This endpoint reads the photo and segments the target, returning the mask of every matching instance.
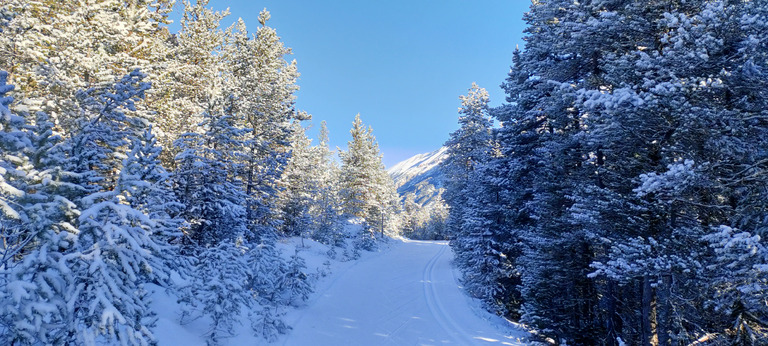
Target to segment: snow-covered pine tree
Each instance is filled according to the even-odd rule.
[[[307,268],[305,260],[299,255],[299,249],[296,249],[287,264],[287,269],[279,283],[280,290],[282,295],[281,299],[286,305],[295,306],[299,306],[305,302],[313,291],[312,284],[309,277],[305,272]]]
[[[467,96],[462,96],[459,121],[461,128],[453,133],[446,145],[450,156],[443,165],[447,177],[446,196],[449,208],[448,225],[452,238],[451,245],[456,253],[458,264],[464,276],[465,285],[470,293],[484,301],[491,310],[511,316],[515,316],[520,303],[518,290],[519,272],[514,266],[516,258],[520,256],[519,240],[506,219],[509,208],[506,181],[505,158],[501,157],[492,135],[492,126],[488,105],[489,100],[487,91],[473,84]]]
[[[142,74],[136,71],[99,93],[93,90],[81,93],[83,130],[68,141],[58,144],[58,138],[50,133],[53,125],[42,112],[38,114],[35,126],[30,128],[27,137],[30,142],[27,171],[32,173],[23,202],[28,219],[25,228],[33,237],[29,252],[13,269],[8,287],[14,288],[9,314],[13,319],[11,338],[19,341],[64,343],[68,342],[91,343],[105,333],[107,340],[117,338],[124,341],[151,340],[149,313],[141,291],[141,278],[152,276],[148,261],[156,247],[145,230],[149,222],[144,214],[121,202],[119,195],[125,192],[112,176],[120,173],[120,165],[109,161],[121,157],[117,152],[125,148],[126,139],[144,122],[133,115],[135,100],[140,99],[148,86],[141,82]],[[75,172],[67,172],[67,167],[74,168]],[[91,144],[86,138],[95,140]]]
[[[445,221],[448,216],[448,210],[442,196],[445,190],[442,188],[438,189],[433,185],[428,182],[422,182],[417,185],[416,192],[408,192],[401,199],[402,208],[400,216],[400,225],[403,235],[411,239],[438,240],[442,240],[447,239],[445,232]]]
[[[160,280],[158,284],[168,284],[170,272],[164,272],[160,269],[171,270],[185,273],[190,269],[179,252],[179,246],[183,235],[181,229],[186,227],[185,221],[179,217],[185,206],[176,201],[172,187],[171,174],[165,170],[160,161],[162,149],[158,144],[150,125],[137,137],[133,139],[131,148],[123,162],[123,166],[118,184],[126,191],[122,201],[145,214],[154,223],[150,229],[151,236],[155,243],[160,247],[160,251],[154,254],[152,261],[155,276]]]
[[[372,200],[371,192],[375,177],[375,172],[378,168],[375,159],[378,153],[374,151],[370,134],[363,124],[358,113],[355,118],[352,129],[350,131],[352,138],[348,143],[347,152],[341,151],[340,155],[342,163],[341,174],[343,210],[346,215],[357,217],[365,217],[371,200]]]
[[[470,174],[476,167],[489,158],[491,147],[491,121],[488,114],[488,105],[489,99],[487,91],[473,83],[467,96],[460,96],[462,103],[459,109],[459,129],[450,134],[450,138],[445,144],[449,156],[443,163],[446,191],[444,197],[449,208],[449,214],[447,223],[448,231],[452,239],[451,245],[455,252],[460,267],[469,269],[467,265],[469,260],[468,255],[474,249],[471,243],[469,230],[463,227],[463,221],[468,208],[466,196]]]
[[[203,115],[202,134],[188,132],[175,142],[180,153],[176,155],[177,167],[173,178],[177,195],[185,207],[182,214],[189,224],[182,247],[186,255],[195,256],[194,262],[193,283],[182,292],[181,299],[186,305],[186,313],[193,318],[204,316],[211,318],[211,326],[207,334],[209,344],[219,344],[222,338],[232,336],[234,326],[239,322],[241,306],[252,306],[253,299],[248,288],[250,279],[253,275],[260,276],[265,274],[256,271],[248,262],[248,250],[243,238],[248,231],[247,214],[244,205],[246,198],[242,183],[235,174],[241,167],[241,150],[248,144],[244,138],[250,129],[239,128],[233,108],[234,101],[231,95],[214,98]]]
[[[348,150],[340,153],[342,163],[340,180],[343,211],[346,215],[363,218],[370,229],[382,233],[389,228],[399,205],[399,199],[396,195],[394,184],[384,168],[376,141],[371,128],[366,128],[357,114],[351,130],[352,140],[348,142]],[[363,234],[363,239],[369,239],[372,234],[368,235]]]
[[[279,205],[281,209],[282,223],[280,227],[284,235],[307,237],[312,234],[312,229],[314,222],[310,213],[310,209],[320,192],[320,184],[318,170],[320,165],[315,148],[311,146],[311,139],[307,138],[305,131],[299,122],[294,122],[291,140],[291,154],[280,181],[281,185]]]
[[[343,240],[341,211],[340,188],[339,181],[340,171],[333,157],[333,153],[328,146],[329,140],[329,134],[325,121],[322,120],[319,137],[319,144],[316,148],[316,152],[318,163],[316,169],[319,187],[319,190],[314,202],[310,207],[310,213],[314,220],[314,231],[312,238],[323,243],[337,246],[343,244]]]
[[[136,116],[135,102],[142,98],[149,85],[141,81],[144,75],[136,70],[105,90],[99,91],[91,90],[78,94],[85,114],[81,119],[82,131],[71,138],[69,165],[79,176],[82,188],[87,194],[76,200],[82,211],[78,218],[78,232],[72,249],[65,254],[63,260],[71,269],[74,282],[66,297],[71,310],[67,327],[68,341],[86,344],[96,343],[100,340],[117,340],[128,343],[151,343],[154,339],[150,330],[155,322],[142,284],[168,277],[169,269],[161,258],[170,255],[168,247],[158,244],[153,236],[171,232],[165,226],[152,219],[145,210],[136,209],[141,198],[147,198],[138,187],[152,188],[153,182],[143,180],[136,173],[134,162],[142,154],[140,150],[130,150],[129,143],[140,135],[147,120]]]
[[[103,336],[108,340],[140,344],[151,343],[154,339],[151,332],[154,323],[153,316],[143,283],[157,280],[156,275],[167,277],[168,269],[157,257],[166,255],[166,248],[156,243],[152,236],[156,223],[144,213],[126,204],[125,199],[133,182],[130,178],[118,182],[114,191],[93,193],[82,199],[83,210],[79,218],[79,231],[73,252],[66,254],[65,259],[72,268],[72,274],[76,276],[77,287],[68,299],[73,308],[70,318],[77,335],[77,343],[94,344]]]
[[[231,110],[230,97],[221,97],[212,100],[203,116],[204,122],[200,124],[203,128],[203,134],[191,133],[184,134],[176,143],[180,153],[176,156],[177,168],[174,175],[175,190],[179,200],[185,207],[182,216],[189,224],[185,238],[193,254],[196,247],[214,246],[223,241],[231,241],[247,232],[246,212],[242,202],[247,199],[241,181],[232,175],[236,170],[241,148],[245,145],[243,137],[248,130],[237,128]]]
[[[459,109],[459,120],[460,128],[451,134],[449,140],[445,143],[448,153],[448,157],[443,163],[443,171],[445,175],[446,192],[444,197],[449,207],[448,231],[457,239],[453,246],[461,246],[459,239],[462,230],[461,223],[464,206],[462,196],[465,192],[469,177],[474,168],[488,158],[491,148],[491,129],[492,125],[488,112],[488,105],[489,99],[487,91],[473,83],[467,96],[461,96],[462,105]]]
[[[373,228],[382,234],[395,235],[399,234],[400,210],[401,210],[400,197],[397,191],[393,180],[386,171],[382,163],[375,177],[375,186],[373,203],[369,212],[369,216],[365,218]],[[378,159],[381,160],[381,155]]]
[[[765,13],[766,5],[749,2],[704,1],[640,2],[583,2],[554,1],[534,3],[526,18],[529,23],[526,51],[515,54],[515,65],[505,86],[510,104],[495,111],[502,124],[497,136],[509,184],[509,210],[506,219],[520,232],[526,250],[518,262],[522,275],[523,321],[537,326],[544,333],[568,342],[615,344],[619,339],[636,344],[693,342],[716,334],[726,342],[732,342],[741,313],[726,317],[720,312],[702,313],[712,295],[705,290],[718,274],[701,268],[713,268],[716,257],[709,249],[711,229],[723,224],[751,235],[764,205],[753,197],[761,194],[763,159],[762,141],[746,139],[764,138],[765,125],[756,116],[764,100],[757,91],[765,82],[759,82],[766,55],[760,41],[765,23],[749,19]],[[722,306],[732,305],[754,317],[763,313],[756,305],[729,300],[724,294]],[[753,225],[732,227],[735,219]],[[584,275],[593,271],[592,282],[584,281]]]
[[[180,30],[169,39],[168,56],[162,58],[166,65],[155,84],[161,84],[162,91],[152,94],[152,103],[159,113],[154,119],[158,130],[158,142],[163,149],[162,160],[166,167],[173,167],[176,153],[173,142],[185,133],[196,132],[200,129],[197,125],[203,121],[202,117],[205,107],[221,86],[222,74],[224,69],[223,52],[226,34],[220,27],[221,21],[231,13],[227,10],[217,11],[207,8],[208,0],[185,1],[183,3],[183,12],[179,21]]]
[[[167,230],[162,232],[168,243],[179,237],[178,231],[169,231],[175,228],[179,228],[178,223],[182,222],[175,216],[184,206],[175,201],[172,196],[171,175],[162,165],[160,160],[162,149],[159,145],[152,126],[148,127],[132,140],[131,149],[123,163],[122,176],[124,181],[131,179],[130,183],[124,182],[131,193],[126,201],[133,207],[144,211],[154,219],[168,224]]]
[[[416,201],[416,196],[413,192],[409,192],[403,197],[402,208],[402,217],[401,221],[402,233],[405,237],[412,239],[419,239],[417,233],[421,225],[421,219],[420,214],[421,206]]]
[[[281,284],[285,276],[289,271],[288,265],[274,245],[273,241],[261,243],[250,249],[246,255],[249,272],[247,287],[260,307],[256,310],[251,326],[255,334],[268,340],[275,340],[279,334],[285,334],[290,328],[282,319],[281,307],[286,303],[282,298],[285,291]]]
[[[468,176],[475,166],[480,164],[487,159],[492,147],[491,131],[492,123],[488,111],[489,96],[486,90],[473,83],[466,96],[460,96],[461,104],[459,108],[459,129],[450,134],[450,139],[444,144],[448,149],[449,156],[443,165],[450,191],[447,195],[447,200],[452,200],[454,195],[463,193],[464,187],[468,180]],[[458,184],[454,188],[452,184]]]
[[[616,296],[610,286],[598,287],[604,283],[584,279],[590,271],[589,263],[604,250],[598,239],[608,229],[590,224],[582,202],[602,201],[595,196],[592,200],[584,194],[599,184],[601,165],[605,159],[604,153],[592,140],[593,128],[589,127],[593,114],[586,114],[576,100],[576,90],[580,88],[605,88],[604,70],[601,65],[605,52],[620,44],[608,28],[622,28],[618,22],[598,29],[589,27],[600,19],[613,20],[612,11],[622,7],[617,3],[576,3],[564,1],[534,3],[526,17],[529,24],[526,51],[515,53],[513,67],[504,87],[510,103],[494,112],[502,124],[497,136],[502,156],[498,168],[508,171],[508,182],[502,182],[509,206],[506,218],[510,224],[510,231],[517,233],[522,241],[523,253],[516,264],[521,273],[522,320],[537,326],[555,339],[585,343],[605,342],[611,344],[616,342],[617,316],[612,299]],[[594,292],[605,288],[602,302]],[[604,36],[610,44],[604,45],[601,40]]]
[[[192,295],[184,299],[192,299],[186,302],[191,305],[197,310],[192,313],[208,316],[211,320],[210,329],[206,331],[208,345],[220,345],[223,339],[234,336],[234,329],[236,325],[241,324],[241,313],[243,307],[249,308],[253,306],[253,302],[246,288],[246,283],[249,276],[249,271],[244,254],[246,250],[237,244],[239,240],[231,238],[221,240],[217,243],[199,249],[195,271],[197,275],[197,281],[190,287]]]
[[[245,256],[248,262],[247,286],[256,297],[261,306],[276,305],[279,294],[278,279],[285,273],[285,265],[274,245],[279,216],[277,201],[278,184],[289,156],[292,119],[303,119],[303,113],[297,113],[293,108],[296,74],[295,63],[287,63],[283,57],[291,52],[283,46],[273,29],[265,25],[270,14],[264,10],[259,17],[261,26],[253,37],[249,35],[242,20],[237,21],[227,32],[221,52],[223,82],[222,89],[226,91],[224,110],[226,124],[218,127],[222,129],[220,138],[226,138],[239,145],[225,145],[208,133],[201,135],[185,134],[178,142],[184,150],[177,156],[177,181],[192,222],[189,234],[194,237],[204,235],[197,230],[217,230],[230,232],[234,229],[243,236],[244,242],[250,249]],[[238,216],[229,213],[236,225],[222,224],[219,220],[201,220],[198,215],[214,213],[215,206],[196,198],[204,193],[210,201],[226,200],[221,212],[237,210]],[[201,183],[213,176],[221,178],[215,185],[230,187],[215,191],[210,190],[211,182]],[[213,168],[200,175],[200,166]],[[217,121],[207,120],[209,129]],[[205,150],[189,150],[197,147]],[[210,209],[210,213],[200,208]],[[201,244],[210,242],[204,239]]]
[[[113,189],[121,168],[122,158],[131,138],[135,138],[147,124],[147,119],[135,107],[137,101],[143,99],[146,90],[150,89],[150,84],[143,81],[145,75],[138,70],[134,70],[110,86],[102,89],[91,88],[77,92],[77,101],[80,112],[77,121],[77,130],[67,142],[68,146],[67,151],[68,160],[65,168],[78,174],[74,182],[80,185],[85,194]]]
[[[616,215],[619,204],[603,197],[597,210],[612,224],[626,226],[611,232],[612,248],[610,256],[597,264],[629,262],[622,278],[644,283],[642,307],[644,315],[639,322],[624,316],[622,320],[643,325],[643,344],[655,337],[663,344],[693,341],[707,334],[733,335],[738,315],[721,315],[724,311],[701,313],[705,306],[711,306],[712,295],[729,296],[724,292],[706,292],[703,288],[722,281],[713,273],[693,269],[701,266],[710,267],[719,260],[701,240],[722,224],[752,233],[763,227],[751,222],[764,217],[763,202],[753,198],[763,192],[764,180],[743,177],[764,171],[765,151],[754,148],[764,146],[765,124],[754,122],[755,108],[764,103],[757,90],[765,82],[757,82],[766,72],[750,67],[754,64],[765,64],[765,46],[757,44],[754,38],[763,35],[764,24],[746,19],[766,13],[766,5],[749,2],[683,2],[671,7],[654,4],[635,4],[595,23],[608,27],[619,21],[633,28],[624,33],[638,44],[617,47],[603,63],[608,91],[582,90],[583,104],[594,122],[595,142],[612,150],[606,151],[601,179],[621,201],[634,209],[622,213],[642,220],[636,221],[622,215],[627,222],[612,221],[603,215]],[[754,316],[766,313],[752,304],[745,304]],[[652,313],[656,313],[656,336],[650,331]],[[709,325],[698,330],[690,325]],[[629,293],[627,300],[640,295]],[[652,248],[650,253],[636,250]],[[632,238],[621,239],[622,234]]]
[[[26,113],[15,113],[7,109],[12,100],[5,94],[12,89],[5,84],[5,72],[0,72],[0,124],[0,146],[3,150],[0,156],[1,184],[0,202],[9,206],[0,217],[0,222],[5,240],[2,249],[0,270],[0,344],[25,343],[29,344],[42,343],[58,344],[67,340],[66,326],[71,310],[66,299],[66,294],[74,284],[69,267],[61,265],[64,253],[72,248],[78,230],[74,227],[79,212],[74,204],[68,198],[81,191],[65,181],[69,173],[62,169],[64,157],[59,145],[61,139],[50,132],[53,126],[45,113],[38,113],[34,126],[29,123]],[[13,178],[8,180],[9,173]]]
[[[291,328],[282,319],[283,313],[279,313],[279,306],[272,304],[261,306],[261,310],[258,311],[255,319],[252,324],[252,328],[256,336],[263,338],[268,342],[273,342],[277,340],[280,334],[286,334]]]
[[[715,298],[706,302],[705,306],[712,308],[721,316],[729,322],[730,328],[724,337],[719,338],[731,344],[744,345],[753,345],[762,343],[768,336],[768,310],[765,306],[765,293],[768,289],[768,244],[758,235],[721,225],[720,227],[704,237],[714,252],[714,257],[703,271],[709,279],[709,283]]]
[[[256,301],[263,306],[271,305],[279,305],[281,291],[280,288],[280,281],[284,274],[288,271],[286,262],[282,258],[279,251],[272,242],[258,244],[258,245],[250,249],[247,255],[248,266],[251,271],[248,283],[248,288],[253,291]]]
[[[279,218],[277,204],[279,181],[285,168],[290,153],[291,120],[307,120],[309,116],[302,112],[297,112],[294,107],[297,75],[296,61],[288,62],[284,59],[291,51],[283,45],[274,29],[266,25],[271,15],[264,9],[259,15],[260,26],[254,35],[250,37],[243,21],[239,19],[230,29],[224,50],[225,74],[229,76],[226,87],[233,93],[233,112],[238,113],[237,127],[251,129],[246,138],[249,144],[243,148],[244,155],[241,161],[242,167],[236,174],[243,182],[245,191],[248,197],[245,201],[249,225],[249,232],[246,239],[257,243],[274,236]]]
[[[14,72],[13,80],[25,96],[24,103],[33,111],[43,110],[50,114],[58,126],[67,131],[78,124],[74,121],[79,117],[78,108],[73,102],[77,91],[111,84],[130,70],[138,68],[153,75],[159,58],[164,55],[167,36],[165,26],[173,1],[132,0],[44,1],[33,4],[20,0],[4,1],[5,8],[14,14],[7,27],[0,35],[0,50],[7,54],[0,62],[0,68]]]
[[[13,100],[12,96],[6,95],[13,90],[15,86],[6,84],[8,75],[6,71],[0,71],[0,147],[3,151],[0,155],[0,210],[3,216],[0,220],[0,232],[7,241],[3,245],[0,266],[5,266],[17,252],[21,250],[26,237],[22,234],[21,224],[24,220],[19,212],[16,200],[22,196],[26,178],[26,174],[16,167],[23,165],[25,152],[31,146],[27,134],[23,130],[26,122],[24,118],[12,113],[9,107]]]
[[[470,252],[463,255],[467,262],[462,270],[468,291],[485,302],[491,310],[504,315],[518,317],[521,302],[519,289],[520,279],[520,272],[516,262],[522,253],[520,235],[506,219],[509,209],[507,186],[498,183],[505,181],[506,170],[499,169],[500,166],[489,160],[478,166],[471,172],[466,194],[466,205],[462,222],[464,247]]]
[[[446,231],[447,227],[446,223],[449,211],[447,205],[442,198],[442,192],[439,192],[429,203],[424,206],[422,210],[426,209],[430,219],[427,221],[425,229],[422,231],[424,239],[441,240],[446,240],[449,236]]]

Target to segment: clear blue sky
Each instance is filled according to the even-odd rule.
[[[231,15],[222,23],[227,25],[241,16],[251,32],[256,30],[258,13],[265,7],[272,13],[269,25],[275,28],[285,44],[292,49],[301,75],[296,107],[313,115],[312,123],[318,125],[324,119],[329,125],[331,145],[345,148],[354,116],[359,112],[364,123],[373,127],[387,168],[413,155],[438,149],[457,127],[459,97],[475,82],[489,91],[492,105],[502,104],[504,95],[499,86],[506,77],[516,45],[525,46],[522,38],[525,25],[522,19],[531,2],[526,0],[402,0],[380,1],[354,0],[243,0],[233,1],[213,0],[207,5],[219,11],[230,7]],[[180,16],[176,14],[171,17],[175,20]]]

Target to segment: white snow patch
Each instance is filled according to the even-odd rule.
[[[484,311],[477,301],[468,297],[458,283],[456,273],[451,264],[453,256],[446,242],[392,240],[388,249],[369,254],[350,265],[339,267],[337,272],[319,286],[307,307],[289,312],[287,322],[295,328],[281,339],[283,345],[330,345],[351,344],[366,345],[370,344],[417,345],[451,344],[468,345],[526,345],[531,335],[519,326]]]
[[[298,252],[306,261],[308,275],[315,281],[314,292],[304,306],[299,308],[283,308],[285,322],[293,328],[274,343],[285,345],[350,345],[387,344],[432,345],[443,344],[466,345],[528,345],[531,335],[518,325],[483,310],[479,302],[466,295],[457,280],[459,274],[451,265],[453,255],[446,242],[413,241],[402,239],[391,239],[374,252],[361,251],[359,260],[351,260],[343,253],[353,251],[349,243],[347,249],[336,248],[335,260],[328,257],[330,247],[309,239],[292,238],[279,241],[277,247],[286,257]],[[150,285],[154,309],[159,314],[155,334],[159,345],[205,345],[209,322],[206,317],[180,324],[181,308],[174,294],[158,286]],[[267,344],[266,340],[253,336],[247,312],[241,315],[242,325],[237,327],[235,336],[222,340],[222,345],[256,345]],[[350,234],[358,233],[360,225],[349,223],[344,230]]]

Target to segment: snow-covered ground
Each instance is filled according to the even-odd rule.
[[[453,255],[446,242],[391,240],[375,252],[362,251],[359,260],[342,260],[350,254],[339,248],[335,261],[327,258],[328,246],[307,239],[303,241],[293,238],[278,244],[284,254],[290,255],[297,247],[307,262],[307,273],[317,279],[316,290],[305,306],[287,311],[284,320],[294,328],[273,344],[280,345],[517,345],[525,345],[529,334],[514,324],[485,311],[463,292],[457,280],[458,274],[451,266]],[[180,308],[175,297],[155,286],[153,297],[155,310],[159,312],[156,335],[160,345],[204,345],[209,321],[204,318],[179,325]],[[248,314],[243,312],[241,325],[234,336],[223,341],[224,345],[255,345],[266,344],[265,340],[252,335]]]
[[[388,249],[364,258],[319,285],[318,290],[305,308],[292,311],[286,321],[295,328],[281,340],[283,345],[512,345],[523,345],[529,334],[507,321],[483,311],[476,302],[465,295],[457,282],[457,275],[451,266],[453,256],[446,242],[404,241],[393,241]]]
[[[153,309],[157,314],[158,320],[155,329],[155,335],[159,345],[173,345],[196,346],[206,345],[206,336],[209,330],[210,320],[206,317],[180,322],[182,307],[178,302],[175,294],[155,285],[149,285],[148,289],[152,292]],[[305,272],[322,286],[324,282],[332,281],[336,274],[345,272],[349,268],[358,262],[350,258],[353,257],[351,239],[346,249],[334,248],[336,252],[335,259],[329,258],[328,252],[331,247],[309,239],[291,238],[279,241],[276,245],[278,249],[286,259],[298,249],[300,256],[305,259],[307,267]],[[262,338],[256,337],[251,327],[253,316],[249,316],[249,311],[244,311],[240,317],[240,325],[236,327],[235,335],[229,338],[225,338],[221,341],[221,345],[259,345],[268,343]],[[360,251],[360,261],[377,254],[375,253]],[[359,225],[348,225],[346,231],[351,234],[358,230]],[[282,307],[280,313],[291,312],[284,310],[293,308]]]

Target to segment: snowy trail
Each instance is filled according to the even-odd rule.
[[[379,255],[370,257],[350,267],[318,292],[306,308],[295,312],[293,321],[288,321],[294,328],[284,339],[284,345],[524,345],[527,334],[501,319],[481,311],[461,290],[451,266],[453,255],[445,242],[406,241],[395,245],[389,250]]]

